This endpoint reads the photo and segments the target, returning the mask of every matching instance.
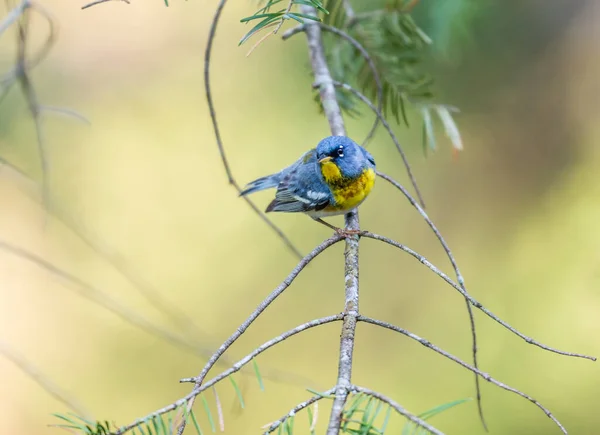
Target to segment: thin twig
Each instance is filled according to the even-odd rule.
[[[335,393],[335,388],[326,391],[319,395],[315,395],[307,400],[300,403],[290,410],[287,414],[283,416],[279,419],[269,424],[267,429],[264,433],[264,435],[270,434],[280,427],[288,418],[292,417],[302,410],[309,407],[310,405],[315,404],[320,400],[325,398]]]
[[[312,260],[326,249],[342,240],[342,236],[336,234],[326,240],[316,247],[313,251],[303,258],[287,277],[283,281],[280,285],[275,288],[259,305],[251,314],[223,344],[219,348],[211,357],[195,380],[195,385],[192,393],[199,392],[202,387],[202,383],[209,371],[225,352],[247,329],[269,305],[287,289],[298,275]],[[182,434],[185,428],[185,420],[178,429],[178,435]],[[194,399],[198,393],[192,395],[188,407],[190,410],[193,405]]]
[[[493,384],[505,390],[518,395],[528,400],[533,403],[545,413],[561,430],[565,435],[567,432],[560,422],[554,417],[552,413],[539,402],[530,396],[493,378],[487,373],[483,372],[463,361],[457,357],[447,352],[423,338],[402,328],[389,323],[367,317],[360,315],[358,321],[368,323],[375,325],[400,333],[418,342],[424,346],[453,361]]]
[[[32,263],[58,277],[71,285],[70,288],[74,289],[79,295],[97,304],[122,319],[127,323],[136,327],[151,335],[156,337],[193,355],[203,358],[209,358],[215,350],[208,348],[197,341],[174,333],[154,323],[111,298],[107,293],[32,253],[4,241],[0,240],[0,249]],[[262,376],[272,381],[289,383],[304,386],[308,383],[314,383],[310,379],[290,373],[276,369],[262,369]],[[219,362],[220,365],[230,365],[234,361],[224,356]],[[245,374],[253,373],[249,371]]]
[[[346,26],[350,28],[355,19],[356,14],[349,0],[342,0],[342,4],[344,8],[347,19],[347,21]]]
[[[273,30],[272,34],[275,34],[280,30],[284,23],[285,19],[284,17],[290,12],[292,7],[294,3],[293,0],[289,0],[288,6],[287,6],[286,10],[285,10],[280,22],[277,26],[276,29]]]
[[[366,96],[351,86],[347,84],[335,81],[333,81],[333,86],[340,87],[352,93],[362,101],[374,111],[379,119],[381,120],[382,124],[387,131],[400,154],[407,172],[408,176],[420,202],[422,207],[425,208],[425,204],[416,180],[412,172],[412,170],[407,157],[402,148],[396,136],[384,116]]]
[[[202,344],[196,340],[195,336],[204,336],[204,339],[208,338],[208,334],[200,330],[190,316],[189,316],[175,304],[164,298],[159,290],[147,281],[128,263],[126,259],[93,233],[81,220],[68,213],[54,202],[48,213],[92,251],[111,266],[133,286],[151,306],[169,320],[194,341],[190,346],[198,346]],[[6,160],[0,158],[0,163],[4,164],[11,170],[15,171],[19,178],[26,182],[24,190],[33,201],[39,204],[40,189],[38,183],[27,174]],[[207,351],[206,355],[211,355],[213,350]]]
[[[12,9],[0,24],[0,37],[4,31],[5,31],[22,16],[25,10],[30,7],[30,0],[22,0],[17,6]]]
[[[442,246],[453,268],[459,285],[467,293],[464,279],[460,271],[457,263],[448,245],[438,229],[429,217],[425,211],[403,186],[391,177],[379,171],[376,171],[377,175],[387,181],[401,191],[411,204],[418,212],[428,225]],[[474,315],[471,305],[465,297],[465,301],[468,312],[470,323],[472,338],[472,355],[474,368],[478,368],[477,352],[478,350]],[[479,416],[483,426],[486,431],[488,430],[483,411],[481,399],[481,391],[479,381],[479,377],[475,374],[476,396]]]
[[[361,55],[367,63],[373,74],[376,85],[377,93],[378,111],[381,113],[383,106],[383,87],[380,76],[375,64],[367,50],[354,38],[346,32],[335,27],[319,22],[317,23],[321,28],[321,29],[338,36],[352,45]],[[381,118],[376,116],[372,127],[362,144],[364,146],[371,140],[374,135]],[[306,24],[303,24],[283,34],[282,39],[287,40],[292,36],[306,29]]]
[[[209,35],[205,52],[204,65],[205,92],[215,136],[220,155],[229,182],[240,194],[242,190],[235,180],[227,159],[218,124],[212,94],[210,79],[210,65],[212,50],[217,28],[221,15],[223,9],[227,0],[221,0],[218,5],[209,31]],[[243,198],[257,215],[275,232],[284,243],[298,258],[304,257],[291,241],[283,232],[280,228],[276,225],[255,205],[253,201],[244,195]]]
[[[345,315],[341,314],[334,315],[313,320],[302,324],[266,342],[259,346],[252,352],[234,364],[233,364],[231,369],[225,372],[227,376],[236,372],[249,363],[253,359],[260,354],[271,347],[299,333],[311,328],[333,322],[342,320]],[[201,379],[198,377],[194,377],[192,378],[184,378],[179,381],[183,383],[187,382],[192,383],[196,383]]]
[[[255,349],[249,354],[235,363],[228,369],[206,382],[199,388],[194,390],[185,397],[130,424],[121,428],[115,435],[124,433],[138,426],[144,422],[156,416],[164,414],[173,410],[187,402],[199,394],[235,373],[239,371],[259,355],[270,348],[278,344],[299,333],[311,328],[329,323],[342,320],[344,314],[335,315],[313,320],[298,326],[264,343]],[[197,378],[187,378],[179,380],[181,382],[196,382]]]
[[[0,354],[12,362],[30,378],[36,382],[39,386],[51,396],[72,410],[79,415],[88,418],[92,417],[90,413],[75,399],[71,395],[64,391],[47,376],[43,374],[33,365],[23,357],[18,354],[5,343],[0,340]]]
[[[382,394],[370,389],[358,386],[352,385],[350,391],[364,394],[372,397],[391,406],[396,412],[405,417],[416,425],[421,427],[433,434],[438,435],[443,435],[445,434],[429,424],[424,420],[409,412],[395,401],[388,397]]]
[[[37,12],[46,19],[50,27],[50,32],[46,40],[42,49],[33,64],[37,63],[41,59],[48,53],[56,38],[56,29],[53,20],[45,9],[35,3],[27,1],[22,15],[18,23],[18,40],[16,66],[16,78],[19,82],[29,110],[34,122],[37,139],[38,150],[42,171],[42,195],[45,208],[49,208],[50,203],[49,180],[49,167],[46,140],[42,124],[40,104],[35,89],[32,84],[29,75],[26,59],[27,45],[29,33],[27,28],[29,19],[29,11],[33,10]]]
[[[116,1],[114,0],[98,0],[94,1],[81,7],[82,10],[85,9],[89,8],[93,6],[111,1]],[[115,0],[118,1],[123,2],[127,4],[130,4],[130,0]]]
[[[361,231],[360,236],[365,237],[384,242],[401,250],[409,254],[416,259],[422,264],[428,268],[460,293],[473,305],[495,321],[503,326],[514,334],[518,336],[528,343],[554,353],[573,357],[577,357],[596,361],[596,357],[582,354],[563,351],[545,345],[525,335],[497,316],[490,311],[466,292],[456,283],[443,272],[441,271],[427,259],[413,250],[393,240],[383,236],[365,231]]]
[[[58,114],[75,119],[81,122],[86,124],[91,125],[91,121],[83,115],[76,111],[71,109],[52,106],[41,105],[40,108],[41,111],[49,112]]]
[[[145,318],[128,309],[110,297],[103,291],[52,264],[40,257],[19,247],[13,245],[5,241],[0,240],[0,249],[11,254],[28,261],[71,284],[77,293],[103,307],[119,317],[126,322],[141,329],[146,332],[163,340],[170,344],[175,345],[194,354],[207,358],[211,355],[210,351],[201,349],[187,340],[151,322]]]

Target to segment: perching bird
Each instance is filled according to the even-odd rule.
[[[241,192],[241,196],[265,189],[277,187],[275,198],[268,206],[265,212],[302,212],[323,224],[343,234],[356,232],[338,229],[320,218],[344,214],[359,206],[369,194],[375,182],[375,162],[373,156],[349,138],[344,136],[331,136],[322,140],[317,146],[306,153],[293,164],[277,173],[260,178],[248,184]]]

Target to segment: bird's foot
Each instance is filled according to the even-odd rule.
[[[362,232],[360,230],[352,229],[348,229],[336,228],[335,230],[338,235],[344,237],[348,237],[358,235]]]

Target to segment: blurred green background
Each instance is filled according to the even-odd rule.
[[[456,105],[465,151],[453,159],[449,144],[440,139],[438,152],[423,156],[419,122],[398,129],[433,217],[454,251],[472,295],[524,333],[559,349],[600,355],[600,151],[598,146],[599,4],[596,0],[547,0],[462,2],[454,10],[444,1],[423,0],[414,15],[435,39],[429,68],[437,80],[438,101]],[[160,1],[112,2],[81,12],[82,2],[40,1],[59,22],[59,40],[49,57],[32,74],[43,104],[74,109],[92,121],[90,126],[60,115],[47,114],[45,121],[51,164],[51,188],[56,204],[69,216],[75,217],[191,318],[202,332],[194,335],[208,349],[217,347],[298,262],[227,183],[213,135],[203,92],[203,52],[216,1],[171,2],[169,9]],[[0,251],[0,338],[74,396],[97,418],[125,424],[186,394],[191,386],[178,384],[179,378],[197,375],[205,361],[132,326],[73,291],[73,286],[10,254]],[[247,29],[238,20],[257,9],[250,0],[227,5],[216,40],[212,67],[215,98],[223,139],[234,174],[241,184],[282,167],[330,133],[312,100],[305,42],[301,35],[286,43],[272,37],[246,58],[250,45],[236,46]],[[408,256],[371,240],[361,241],[361,312],[411,330],[466,360],[470,360],[470,336],[463,298]],[[600,434],[598,363],[555,355],[529,345],[477,311],[481,369],[542,401],[573,434]],[[238,376],[247,406],[241,411],[229,382],[218,388],[224,409],[226,434],[252,434],[309,396],[298,377],[308,378],[316,388],[327,389],[336,381],[339,324],[313,329],[264,354],[257,360],[266,375],[273,369],[285,370],[284,382],[266,381],[266,392],[260,392],[253,374]],[[474,394],[472,374],[404,337],[359,324],[354,374],[354,382],[382,391],[415,413]],[[48,218],[15,178],[0,172],[0,238],[30,250],[91,283],[144,317],[173,329],[122,276],[57,220]],[[318,258],[227,354],[239,358],[257,345],[300,323],[343,310],[343,245],[337,245]],[[403,197],[381,180],[361,211],[362,226],[413,247],[451,275],[449,264],[433,235]],[[50,413],[67,411],[6,359],[0,359],[0,434],[58,433]],[[17,87],[0,106],[0,155],[39,180],[40,176],[33,125]],[[492,434],[551,434],[560,432],[533,404],[484,383],[484,406]],[[303,216],[273,215],[273,219],[305,253],[331,233]],[[483,434],[473,401],[438,416],[432,423],[448,434]],[[381,129],[370,146],[381,170],[407,183],[402,164],[390,140]],[[0,67],[8,72],[14,59],[14,39],[6,33],[0,40]],[[362,119],[347,119],[349,135],[360,141],[373,121],[366,108]],[[260,208],[268,204],[270,192],[255,195]],[[44,36],[44,22],[35,19],[35,38]],[[389,433],[398,433],[403,420],[394,417]],[[321,403],[321,427],[326,423],[327,406]]]

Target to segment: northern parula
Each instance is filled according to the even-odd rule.
[[[359,206],[366,198],[372,189],[375,181],[375,160],[369,152],[346,136],[330,136],[319,142],[316,148],[311,149],[291,165],[277,173],[256,179],[247,185],[239,195],[243,196],[258,191],[276,187],[275,199],[266,207],[266,212],[302,212],[323,224],[341,233],[348,232],[332,226],[320,218],[344,214]]]

